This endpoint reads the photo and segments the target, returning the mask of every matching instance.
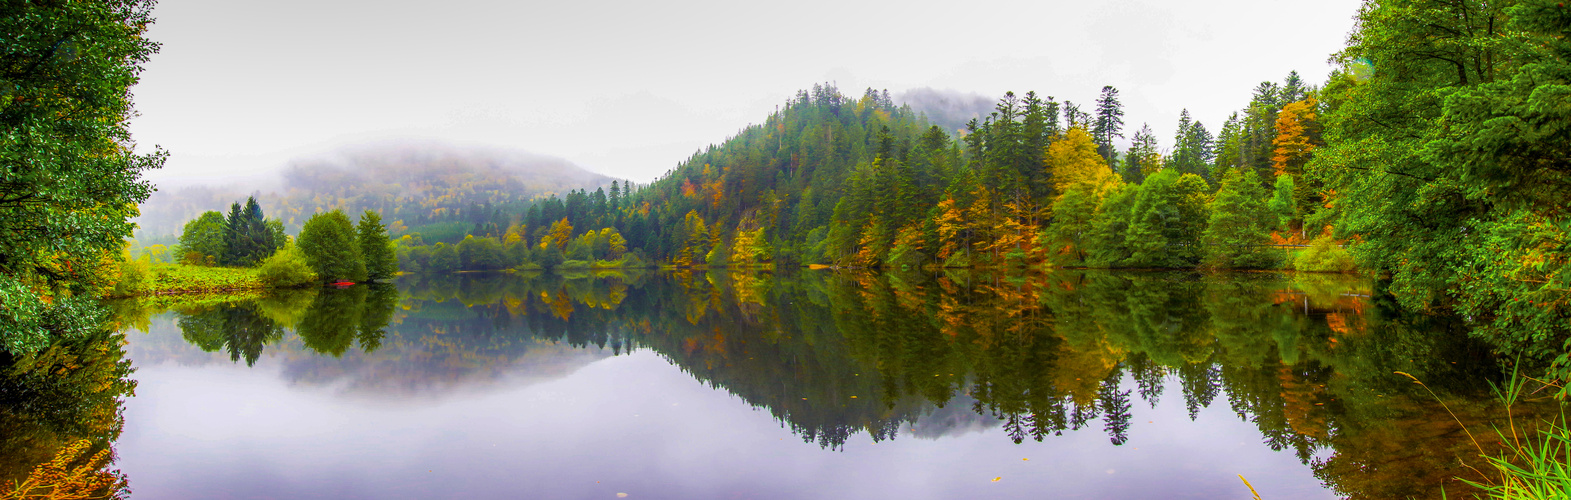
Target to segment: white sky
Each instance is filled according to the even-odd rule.
[[[1313,84],[1324,82],[1328,56],[1343,46],[1358,0],[1201,0],[893,2],[818,0],[762,3],[727,1],[640,2],[595,0],[568,2],[453,0],[438,2],[399,0],[160,0],[150,37],[164,44],[134,90],[139,112],[131,127],[142,151],[158,144],[174,154],[164,170],[148,176],[163,186],[264,180],[289,160],[350,144],[401,138],[422,138],[505,147],[566,158],[594,171],[639,181],[650,181],[704,146],[723,141],[814,82],[835,81],[846,94],[857,95],[867,86],[899,92],[922,86],[996,96],[1029,90],[1089,105],[1104,83],[1119,88],[1130,134],[1148,121],[1167,147],[1181,108],[1187,108],[1214,132],[1260,80],[1278,81],[1294,68]]]

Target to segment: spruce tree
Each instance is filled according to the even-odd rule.
[[[1121,103],[1117,100],[1118,92],[1113,86],[1104,86],[1097,101],[1095,122],[1092,126],[1092,134],[1099,151],[1111,168],[1114,164],[1113,160],[1116,155],[1116,151],[1113,146],[1113,137],[1123,138],[1122,130],[1124,113]]]

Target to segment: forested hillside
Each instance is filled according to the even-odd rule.
[[[612,178],[586,171],[562,159],[523,153],[433,144],[363,146],[320,157],[298,160],[281,172],[281,188],[258,191],[258,199],[271,215],[281,220],[294,233],[310,214],[337,209],[356,214],[368,209],[378,211],[397,234],[411,227],[438,225],[424,229],[428,233],[446,232],[459,239],[477,224],[508,224],[506,217],[497,214],[521,215],[526,203],[534,198],[608,184]],[[234,186],[226,187],[195,187],[155,193],[141,208],[139,238],[176,235],[184,223],[213,208],[225,206],[256,191],[254,187]]]
[[[854,99],[825,84],[801,92],[776,113],[717,146],[701,151],[646,188],[625,196],[594,197],[579,208],[530,214],[522,221],[535,242],[550,223],[565,217],[578,232],[615,226],[632,248],[677,265],[724,265],[768,262],[866,267],[1012,265],[1047,262],[1106,267],[1196,267],[1208,253],[1202,248],[1213,194],[1234,174],[1254,185],[1236,210],[1256,216],[1233,234],[1213,234],[1215,245],[1237,255],[1255,252],[1276,239],[1298,242],[1322,233],[1325,216],[1312,217],[1322,206],[1315,181],[1291,181],[1320,139],[1312,88],[1292,73],[1281,84],[1264,82],[1216,135],[1185,113],[1168,148],[1144,126],[1133,132],[1131,148],[1114,145],[1128,130],[1116,88],[1104,87],[1098,101],[1085,107],[1031,92],[1003,96],[988,115],[953,133],[873,89]],[[1216,267],[1255,267],[1229,260]]]

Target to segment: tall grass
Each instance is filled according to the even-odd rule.
[[[1495,387],[1495,393],[1507,410],[1508,424],[1507,429],[1494,429],[1502,444],[1502,451],[1496,455],[1485,453],[1480,447],[1480,453],[1493,473],[1489,475],[1498,478],[1481,482],[1463,480],[1482,491],[1484,495],[1475,497],[1496,500],[1571,500],[1571,428],[1568,424],[1564,404],[1560,405],[1559,418],[1541,419],[1533,432],[1519,430],[1512,408],[1523,399],[1529,381],[1542,385],[1541,390],[1553,385],[1522,376],[1514,370],[1505,387]]]

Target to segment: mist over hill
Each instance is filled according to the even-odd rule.
[[[997,100],[977,94],[953,90],[942,90],[924,87],[907,90],[898,95],[894,100],[899,103],[910,106],[914,112],[924,115],[931,124],[937,125],[951,133],[964,129],[968,121],[972,119],[981,120],[994,110]]]
[[[194,186],[156,192],[140,208],[138,238],[153,238],[178,234],[183,224],[208,210],[226,211],[230,203],[255,195],[268,217],[280,218],[293,233],[311,214],[338,208],[353,216],[366,209],[379,211],[385,221],[403,227],[440,222],[456,222],[506,207],[521,205],[534,198],[609,185],[613,178],[585,170],[564,159],[518,151],[427,142],[362,144],[292,161],[278,173],[279,183],[270,189],[246,185]]]

